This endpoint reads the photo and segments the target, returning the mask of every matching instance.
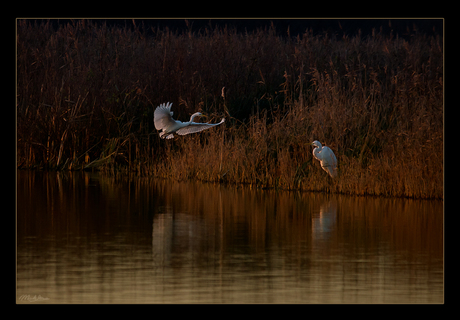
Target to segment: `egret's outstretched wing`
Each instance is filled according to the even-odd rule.
[[[155,127],[158,131],[163,129],[165,131],[169,128],[173,126],[177,123],[172,117],[173,113],[170,111],[172,104],[172,103],[167,102],[169,103],[164,104],[164,103],[159,106],[155,109],[154,116],[154,123]]]
[[[193,122],[187,126],[179,129],[175,132],[180,135],[185,135],[202,131],[221,124],[225,121],[224,117],[220,122],[215,124],[203,123],[199,123]]]

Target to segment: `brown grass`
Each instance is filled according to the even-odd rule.
[[[369,37],[353,36],[313,35],[310,30],[294,39],[280,35],[273,28],[245,34],[225,28],[180,34],[158,29],[149,30],[150,35],[136,27],[109,27],[85,19],[55,28],[50,22],[34,23],[18,19],[17,36],[17,158],[19,168],[38,168],[63,170],[98,169],[107,172],[131,172],[159,177],[245,184],[266,188],[334,192],[362,195],[401,196],[419,198],[443,198],[443,45],[442,38],[413,32],[405,37],[375,33]],[[197,110],[207,113],[212,121],[227,117],[224,125],[195,135],[179,136],[171,141],[160,140],[153,127],[153,111],[156,106],[167,101],[173,102],[174,116],[184,121]],[[312,157],[312,140],[318,140],[334,149],[339,163],[339,177],[332,181]],[[226,89],[225,99],[220,96],[223,85]]]

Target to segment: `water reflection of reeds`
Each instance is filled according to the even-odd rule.
[[[226,238],[232,243],[241,237],[254,248],[263,248],[269,243],[283,242],[298,243],[311,242],[314,233],[322,232],[329,237],[340,238],[344,241],[359,243],[366,238],[366,245],[385,242],[395,244],[411,253],[433,247],[433,251],[439,251],[442,242],[432,242],[433,237],[444,230],[437,216],[443,212],[438,201],[424,200],[354,197],[313,193],[291,192],[268,190],[255,190],[250,188],[227,186],[209,183],[179,183],[163,180],[137,178],[117,180],[113,177],[86,173],[51,173],[39,172],[34,174],[23,174],[27,178],[17,185],[19,194],[27,197],[18,203],[22,213],[29,215],[27,219],[37,219],[37,224],[31,225],[20,219],[18,223],[24,223],[24,232],[41,234],[73,232],[80,235],[90,232],[99,232],[111,229],[111,224],[121,223],[110,218],[111,212],[126,211],[126,216],[132,215],[145,216],[174,214],[191,221],[197,219],[211,230],[217,241],[223,233],[223,246]],[[116,218],[129,224],[129,218],[116,214]],[[47,208],[47,212],[39,213],[35,209],[41,207]]]
[[[225,233],[230,237],[245,229],[247,240],[263,247],[268,239],[280,237],[295,243],[309,240],[314,220],[323,220],[323,230],[349,241],[360,241],[362,237],[367,239],[368,245],[372,245],[373,239],[380,244],[385,236],[390,244],[395,242],[413,252],[417,247],[426,249],[427,242],[434,238],[430,234],[439,234],[442,230],[442,224],[437,222],[442,209],[438,201],[420,201],[416,200],[336,196],[318,194],[252,190],[248,188],[238,188],[226,187],[213,184],[197,184],[183,183],[165,191],[164,199],[180,211],[200,213],[207,220],[215,224],[220,223],[226,227]],[[347,229],[336,230],[335,220]]]
[[[423,292],[427,295],[423,301],[439,301],[442,276],[443,242],[442,202],[341,196],[312,193],[267,191],[213,184],[193,183],[175,183],[164,180],[110,177],[85,173],[62,174],[56,173],[22,173],[18,175],[18,266],[21,279],[31,279],[29,283],[21,282],[21,288],[37,284],[46,292],[54,292],[54,286],[62,286],[62,299],[85,301],[75,290],[85,292],[90,288],[103,302],[124,301],[119,292],[145,302],[138,292],[165,302],[193,301],[280,302],[389,302],[410,301]]]

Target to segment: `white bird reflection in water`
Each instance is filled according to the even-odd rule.
[[[154,267],[158,267],[165,266],[170,264],[171,256],[171,251],[173,232],[173,214],[164,213],[162,214],[156,214],[154,218],[153,224],[152,237],[152,255]]]
[[[319,212],[312,213],[312,238],[316,240],[326,240],[330,237],[336,226],[337,214],[337,200],[329,200],[320,205]]]

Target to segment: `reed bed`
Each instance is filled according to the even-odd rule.
[[[421,198],[443,198],[443,42],[440,36],[422,34],[410,29],[405,35],[386,34],[376,31],[370,36],[326,34],[314,35],[311,29],[296,37],[278,34],[274,27],[242,34],[226,27],[179,33],[157,28],[146,29],[138,26],[112,27],[89,20],[76,21],[56,27],[50,21],[36,22],[18,19],[17,32],[17,167],[62,170],[100,170],[108,173],[131,172],[145,176],[244,184],[265,188]],[[207,122],[226,117],[225,124],[199,134],[177,137],[171,141],[160,140],[153,125],[153,108],[166,101],[173,102],[174,117],[184,121],[198,110],[208,115]],[[333,181],[312,157],[310,142],[317,139],[333,149],[339,161],[339,175]]]

